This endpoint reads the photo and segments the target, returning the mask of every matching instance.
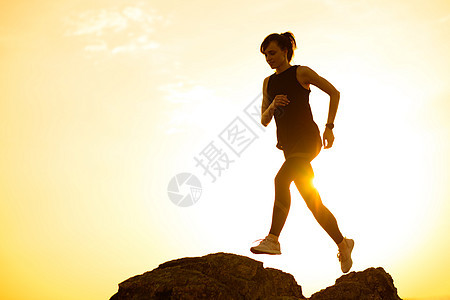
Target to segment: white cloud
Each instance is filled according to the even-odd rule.
[[[74,20],[67,21],[71,24],[69,31],[66,31],[66,35],[73,35],[77,36],[84,35],[91,35],[102,36],[106,31],[111,30],[115,32],[121,31],[127,28],[128,24],[128,19],[124,16],[117,12],[116,12],[103,9],[99,11],[89,11],[82,13]]]
[[[93,45],[89,45],[85,46],[84,50],[90,52],[95,52],[104,51],[108,48],[106,44],[102,43],[103,44]]]
[[[143,13],[142,9],[135,7],[127,7],[123,10],[123,14],[126,16],[130,19],[137,21],[142,21],[144,17],[144,13]]]
[[[131,44],[115,47],[116,48],[112,49],[112,53],[115,54],[122,52],[132,52],[136,50],[137,48],[137,46],[135,44],[131,43]]]
[[[153,42],[152,41],[145,44],[139,43],[135,41],[131,41],[130,43],[123,45],[118,46],[113,48],[111,51],[112,54],[123,53],[128,53],[136,51],[140,49],[145,49],[143,50],[152,49],[157,49],[160,45],[159,43]],[[101,50],[108,50],[105,48]]]
[[[104,52],[109,51],[113,54],[153,50],[159,48],[160,44],[150,36],[155,32],[157,27],[166,26],[170,23],[167,18],[158,14],[156,10],[146,7],[142,4],[135,6],[127,6],[123,9],[111,8],[106,8],[98,10],[92,10],[86,11],[65,20],[68,27],[64,36],[80,38],[85,44],[84,50],[88,52]]]
[[[156,42],[152,42],[154,41],[148,43],[144,45],[142,45],[143,50],[144,49],[156,49],[160,47],[160,44]]]
[[[140,43],[144,43],[148,41],[148,37],[147,35],[143,35],[141,36],[137,38],[136,37],[136,41]]]
[[[214,91],[200,85],[193,85],[189,83],[190,87],[186,87],[186,83],[179,81],[181,82],[166,84],[158,89],[167,93],[166,99],[170,102],[175,103],[181,103],[192,104],[196,102],[201,103],[210,99],[214,97]]]
[[[193,81],[180,79],[180,81],[162,85],[158,89],[165,93],[165,99],[170,104],[166,114],[166,123],[161,125],[166,129],[168,134],[178,133],[189,128],[188,132],[202,127],[206,124],[214,124],[217,120],[217,115],[209,112],[214,111],[218,105],[222,105],[222,100],[216,95],[215,91]]]

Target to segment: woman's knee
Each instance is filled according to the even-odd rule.
[[[309,176],[300,176],[296,178],[295,177],[294,182],[300,192],[308,193],[315,189],[314,185],[313,184],[313,178]]]
[[[299,192],[304,199],[308,202],[313,202],[320,201],[320,198],[317,190],[314,186],[312,180],[312,178],[302,178],[304,179],[294,181]]]

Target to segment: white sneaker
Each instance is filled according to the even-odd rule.
[[[353,261],[352,263],[351,253],[354,247],[354,240],[350,239],[344,238],[345,245],[344,249],[339,249],[339,251],[338,255],[337,255],[341,265],[341,269],[343,273],[348,273],[352,266]]]
[[[264,254],[277,255],[281,254],[280,248],[280,244],[277,239],[269,234],[269,235],[264,238],[266,239],[260,239],[253,242],[256,242],[261,240],[260,244],[257,246],[249,248],[251,252],[255,254]]]

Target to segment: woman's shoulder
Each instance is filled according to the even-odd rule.
[[[316,74],[315,73],[311,68],[307,66],[303,66],[299,65],[296,70],[296,76],[299,81],[299,82],[303,81],[302,79],[311,77],[312,74]]]
[[[309,67],[305,65],[297,65],[296,68],[297,66],[296,71],[298,73],[303,73],[308,72],[313,70]]]

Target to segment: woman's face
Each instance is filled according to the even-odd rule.
[[[278,45],[276,41],[271,41],[264,51],[267,63],[269,64],[272,69],[277,68],[286,63],[287,63],[287,50],[282,51]]]

